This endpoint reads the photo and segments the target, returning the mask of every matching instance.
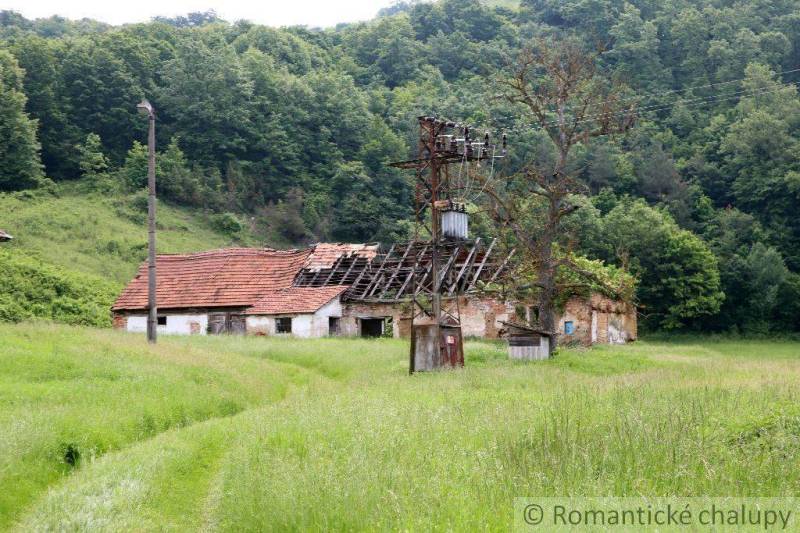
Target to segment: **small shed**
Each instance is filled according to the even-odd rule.
[[[442,324],[414,324],[412,328],[411,345],[411,372],[438,370],[448,368],[464,367],[463,341],[460,327],[456,325]]]
[[[0,230],[0,242],[4,242],[9,241],[13,239],[13,237],[2,230]]]
[[[552,333],[541,330],[525,325],[517,323],[502,322],[503,325],[507,327],[508,351],[510,358],[516,360],[543,360],[549,358],[549,350]]]

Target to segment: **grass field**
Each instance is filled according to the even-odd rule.
[[[406,344],[401,340],[232,338],[162,338],[157,347],[148,347],[142,337],[102,330],[38,324],[0,325],[0,529],[41,530],[398,530],[508,530],[514,496],[577,495],[798,495],[800,484],[800,343],[782,342],[684,340],[561,352],[551,361],[522,364],[509,362],[500,343],[468,342],[465,370],[407,376]]]

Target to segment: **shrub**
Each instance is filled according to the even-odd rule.
[[[243,226],[240,220],[232,213],[223,213],[221,214],[213,215],[208,218],[212,226],[218,231],[228,235],[233,236],[239,233],[243,230]]]
[[[46,319],[71,324],[95,326],[110,326],[110,308],[118,288],[109,282],[90,276],[69,272],[27,256],[20,255],[19,251],[0,249],[0,321],[15,322],[36,318]]]

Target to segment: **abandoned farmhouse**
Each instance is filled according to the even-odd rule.
[[[422,300],[431,289],[429,248],[423,243],[397,244],[382,254],[376,244],[337,244],[321,243],[305,249],[277,250],[273,249],[233,248],[186,254],[159,255],[157,259],[158,331],[167,334],[205,334],[292,335],[300,337],[319,337],[332,335],[408,337],[410,333],[409,299],[413,296]],[[518,303],[501,300],[486,289],[496,282],[509,260],[497,253],[493,242],[485,248],[478,239],[469,246],[452,245],[444,248],[441,290],[446,294],[462,294],[456,302],[460,309],[463,336],[498,338],[504,329],[503,323],[513,319],[519,308]],[[597,295],[587,298],[574,297],[567,302],[559,322],[559,333],[564,339],[587,344],[598,342],[620,343],[636,338],[636,315],[634,307]],[[120,295],[112,307],[114,328],[144,333],[147,321],[147,269],[144,263],[138,273]]]

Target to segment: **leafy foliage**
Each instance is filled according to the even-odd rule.
[[[0,190],[11,190],[35,186],[42,176],[41,165],[39,158],[39,144],[35,136],[36,124],[25,112],[26,97],[23,91],[23,73],[14,57],[7,51],[0,49]]]
[[[60,182],[104,174],[103,191],[121,197],[144,187],[145,155],[146,123],[134,106],[144,96],[157,107],[158,195],[172,204],[200,208],[212,214],[231,213],[257,231],[261,240],[286,245],[329,239],[348,241],[391,240],[408,236],[413,192],[412,176],[386,168],[386,162],[414,157],[417,115],[435,113],[511,134],[511,151],[498,170],[511,175],[533,161],[546,167],[554,158],[540,129],[532,128],[518,106],[495,99],[498,74],[527,43],[539,39],[571,40],[591,48],[602,42],[607,48],[598,65],[604,77],[631,87],[619,98],[635,98],[642,112],[635,129],[625,137],[599,138],[575,151],[572,165],[604,220],[624,196],[641,199],[674,222],[656,221],[662,245],[700,259],[709,245],[715,259],[687,293],[673,282],[688,265],[667,253],[672,275],[642,267],[637,298],[650,307],[657,293],[676,298],[648,324],[753,331],[800,328],[800,316],[792,300],[800,270],[800,171],[795,156],[800,145],[800,99],[793,84],[800,79],[800,0],[764,0],[756,4],[696,0],[657,3],[650,0],[523,0],[519,1],[441,0],[437,2],[398,2],[373,20],[326,29],[270,28],[246,22],[226,23],[212,12],[115,27],[89,20],[71,21],[58,17],[30,21],[13,12],[0,12],[0,190],[26,190],[40,185],[43,175]],[[627,266],[619,253],[583,242],[580,251],[617,267]],[[745,220],[754,233],[733,244],[730,235]],[[777,283],[776,296],[762,291],[763,284]],[[720,286],[714,290],[714,268],[719,272]],[[756,309],[767,318],[750,320]]]

